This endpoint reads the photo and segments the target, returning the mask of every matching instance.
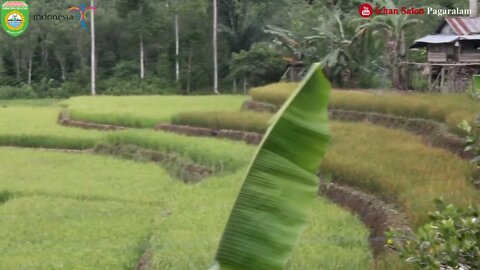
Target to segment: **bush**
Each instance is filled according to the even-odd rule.
[[[479,209],[473,207],[463,210],[456,207],[451,204],[447,205],[440,200],[435,201],[436,211],[430,214],[430,221],[420,229],[417,236],[407,241],[394,242],[397,237],[397,233],[393,232],[389,234],[391,239],[387,241],[394,249],[398,250],[401,256],[416,269],[480,269],[480,228]]]
[[[465,151],[470,151],[473,155],[472,162],[475,164],[476,168],[475,172],[473,176],[473,183],[478,187],[480,187],[480,115],[475,120],[472,127],[467,120],[463,120],[463,122],[458,126],[466,132],[466,142]]]
[[[267,129],[269,120],[272,116],[272,114],[266,113],[258,113],[246,111],[240,112],[189,112],[177,114],[176,116],[172,117],[172,123],[174,124],[210,128],[219,130],[220,129],[238,130],[262,133]]]
[[[265,43],[257,43],[252,45],[251,49],[248,52],[243,50],[238,53],[233,53],[231,61],[230,60],[231,73],[230,77],[233,79],[239,79],[246,78],[249,84],[256,86],[278,81],[282,75],[286,68],[286,64],[282,59],[281,55],[271,44]]]
[[[0,87],[0,99],[34,99],[38,97],[36,93],[34,91],[31,86],[27,85],[23,85],[20,87],[12,87],[8,86],[4,87]]]
[[[178,93],[178,87],[167,82],[163,80],[153,77],[147,78],[141,82],[137,76],[131,76],[126,78],[121,79],[115,78],[107,79],[109,80],[100,81],[98,87],[99,93],[106,95],[120,96],[127,95],[157,95],[174,94]]]

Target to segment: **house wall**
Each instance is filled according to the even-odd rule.
[[[461,53],[480,53],[480,50],[476,48],[480,48],[480,41],[461,41]]]
[[[440,62],[455,61],[456,59],[456,54],[454,45],[451,43],[444,43],[442,44],[429,44],[428,47],[428,61],[431,62]]]
[[[461,43],[461,47],[459,57],[459,62],[476,62],[480,63],[480,41],[462,41]]]

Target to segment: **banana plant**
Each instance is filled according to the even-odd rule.
[[[303,81],[275,116],[250,166],[244,182],[231,213],[217,251],[215,263],[210,269],[233,270],[275,270],[284,268],[299,237],[305,226],[314,201],[319,183],[316,174],[330,139],[327,108],[330,92],[330,84],[323,74],[319,64],[314,64]]]

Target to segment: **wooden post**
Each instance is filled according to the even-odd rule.
[[[243,83],[243,92],[246,96],[247,92],[247,80],[245,75],[244,74]]]
[[[429,91],[431,92],[433,91],[432,78],[432,65],[431,67],[430,63],[428,63],[428,75]]]
[[[440,89],[441,93],[445,93],[444,85],[445,79],[445,68],[443,65],[441,69],[441,74]]]

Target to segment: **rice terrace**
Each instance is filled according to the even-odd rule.
[[[100,269],[171,270],[207,269],[211,270],[424,269],[480,269],[480,68],[478,2],[433,0],[432,6],[421,6],[414,1],[307,1],[128,0],[91,1],[64,2],[4,1],[2,7],[22,16],[21,32],[0,34],[0,270]],[[379,13],[374,10],[400,10],[403,6],[418,10],[469,10],[468,17],[444,17],[426,14]],[[28,13],[68,17],[76,20],[33,20],[28,24]]]

